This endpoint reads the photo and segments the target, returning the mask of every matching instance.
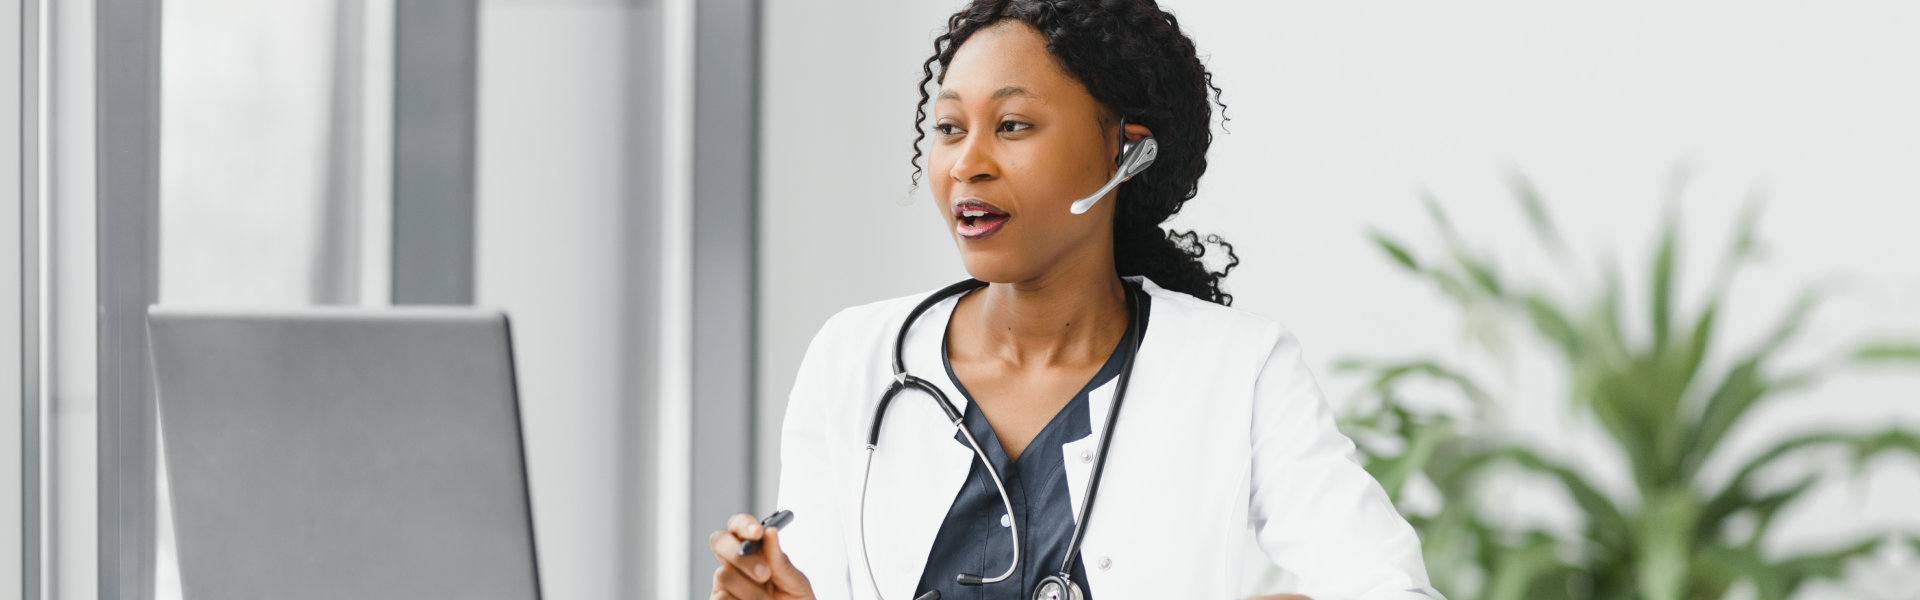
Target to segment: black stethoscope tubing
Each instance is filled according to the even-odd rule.
[[[867,470],[870,476],[871,458],[877,445],[884,416],[891,402],[900,392],[910,388],[920,389],[937,400],[937,404],[953,425],[966,435],[978,458],[984,462],[999,486],[1005,502],[1004,483],[965,428],[963,414],[937,386],[906,371],[903,357],[906,338],[914,322],[934,305],[949,297],[986,286],[985,282],[969,278],[936,291],[909,312],[897,333],[892,355],[893,379],[876,406],[867,442],[868,459]],[[1128,285],[1126,301],[1133,326],[1129,328],[1121,344],[1125,352],[1115,391],[1101,436],[1096,447],[1094,461],[1068,550],[1056,576],[1048,578],[1070,583],[1071,566],[1078,556],[1092,510],[1122,403],[1141,341],[1144,324],[1137,295],[1146,293],[1136,285]],[[867,482],[863,475],[861,498],[861,541],[863,560],[866,553],[864,526],[864,510]],[[977,575],[961,574],[956,577],[961,584],[978,585],[989,581]],[[1017,529],[1013,529],[1014,554],[1008,575],[1017,567],[1019,556]],[[873,572],[868,564],[869,579]],[[1003,580],[1006,574],[992,580]],[[876,584],[875,595],[880,596]]]

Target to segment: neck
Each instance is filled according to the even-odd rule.
[[[1061,269],[1032,280],[1013,283],[994,283],[970,296],[978,296],[973,312],[983,334],[986,353],[1015,367],[1045,367],[1061,365],[1081,365],[1105,360],[1125,330],[1128,319],[1124,283],[1109,264],[1105,269]]]

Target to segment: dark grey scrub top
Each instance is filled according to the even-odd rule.
[[[1005,509],[992,478],[977,458],[940,528],[914,596],[938,589],[943,600],[1025,599],[1042,578],[1057,573],[1071,542],[1075,521],[1060,445],[1092,435],[1088,394],[1119,375],[1124,357],[1125,334],[1100,370],[1038,433],[1018,460],[1010,462],[997,436],[951,368],[942,334],[942,361],[948,377],[967,400],[963,421],[1003,479],[1013,508],[1013,522],[1019,526],[1021,548],[1019,569],[1005,581],[977,586],[961,586],[954,577],[963,572],[989,577],[1000,575],[1012,560],[1011,531],[1000,522]],[[1091,600],[1083,559],[1072,563],[1071,576]],[[1141,292],[1139,309],[1144,319],[1149,311],[1149,295]],[[954,441],[971,451],[964,437],[956,430]]]

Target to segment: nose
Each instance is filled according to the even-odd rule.
[[[993,178],[998,175],[998,167],[993,155],[991,136],[970,136],[957,148],[959,153],[950,169],[950,175],[956,182],[974,182]]]

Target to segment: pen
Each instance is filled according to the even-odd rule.
[[[782,509],[763,519],[761,523],[763,538],[767,528],[782,528],[792,521],[793,515],[791,510]],[[744,556],[752,554],[761,546],[761,540],[749,540],[742,544],[739,550],[739,555]]]

